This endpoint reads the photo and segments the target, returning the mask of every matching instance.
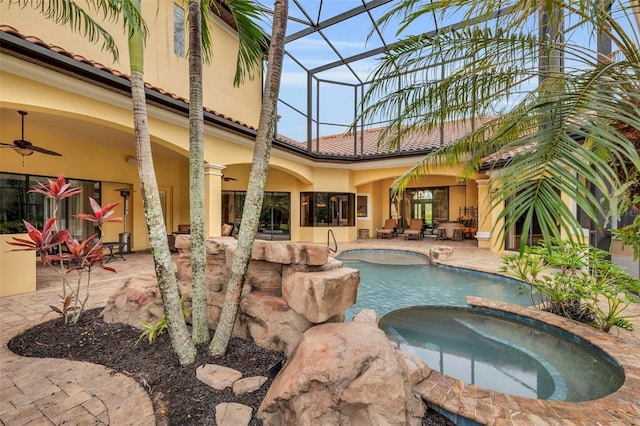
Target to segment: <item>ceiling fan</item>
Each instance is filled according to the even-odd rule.
[[[0,148],[11,148],[15,150],[18,154],[23,156],[23,161],[25,156],[29,156],[36,152],[42,153],[47,155],[62,156],[62,154],[40,147],[34,145],[30,142],[24,139],[24,117],[29,113],[25,111],[16,111],[21,115],[22,125],[21,139],[12,141],[14,144],[0,143]]]
[[[222,178],[223,181],[227,182],[232,181],[236,181],[237,179],[232,177],[228,177],[223,175]]]

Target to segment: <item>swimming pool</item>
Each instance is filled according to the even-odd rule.
[[[341,253],[337,258],[346,266],[360,270],[360,282],[356,304],[346,312],[346,320],[349,321],[358,310],[366,308],[374,309],[380,316],[400,308],[422,305],[466,306],[466,296],[476,296],[527,306],[531,304],[529,297],[517,294],[518,281],[489,274],[430,265],[426,256],[406,251],[378,250],[353,250]]]
[[[624,383],[624,375],[621,369],[603,353],[573,338],[527,322],[475,311],[467,308],[467,295],[527,306],[531,304],[529,297],[516,294],[520,282],[495,275],[430,265],[426,256],[405,251],[383,250],[354,250],[341,253],[338,257],[346,266],[360,270],[361,280],[356,304],[346,314],[346,320],[350,320],[359,309],[372,308],[382,317],[380,328],[402,349],[410,351],[422,359],[432,368],[462,381],[495,391],[536,399],[577,402],[593,400],[609,395]]]
[[[598,351],[594,351],[575,341],[564,338],[557,332],[530,324],[466,308],[448,307],[415,307],[398,310],[386,315],[381,319],[380,327],[399,348],[413,353],[422,359],[432,368],[457,379],[485,388],[509,394],[532,398],[573,402],[594,400],[610,394],[619,388],[624,382],[624,375],[619,367]]]

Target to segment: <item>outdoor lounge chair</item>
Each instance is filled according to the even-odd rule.
[[[422,231],[424,223],[423,219],[412,219],[410,224],[410,228],[404,231],[404,239],[409,239],[414,237],[418,240],[422,239],[423,237]]]
[[[385,222],[384,227],[381,229],[377,229],[377,238],[389,238],[389,239],[395,236],[396,220],[394,219],[387,219]]]

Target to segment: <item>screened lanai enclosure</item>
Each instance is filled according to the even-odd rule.
[[[466,43],[467,37],[478,35],[495,41],[513,35],[499,32],[503,24],[512,25],[511,14],[522,3],[506,1],[460,2],[446,11],[429,11],[431,1],[353,0],[291,0],[285,50],[284,70],[279,102],[275,145],[300,152],[318,160],[363,161],[427,153],[449,144],[518,106],[554,75],[574,75],[616,50],[606,32],[599,31],[592,24],[603,16],[613,16],[619,28],[612,28],[615,35],[627,30],[637,35],[637,24],[629,2],[595,2],[589,10],[583,9],[584,3],[567,1],[546,4],[551,8],[530,14],[517,23],[522,47],[503,57],[488,44],[479,48]],[[416,187],[404,195],[414,207],[409,209],[433,224],[436,214],[430,210],[434,205],[425,197],[438,191],[436,187]],[[522,220],[508,229],[508,248],[515,248],[521,240],[532,244],[540,239],[536,219],[523,228]],[[602,226],[608,219],[590,222],[578,207],[574,213],[588,231],[591,244],[605,248],[608,234]],[[474,90],[459,90],[447,96],[438,95],[433,89],[440,81],[470,81]],[[428,46],[417,50],[420,56],[392,63],[385,52],[407,50],[420,44]],[[489,76],[517,69],[510,79],[488,91],[483,83]],[[469,30],[455,42],[447,44],[446,36],[431,44],[423,42],[466,25]],[[615,227],[629,223],[637,213],[631,210],[609,224]],[[541,48],[540,39],[565,41],[568,48],[559,51],[553,43]],[[492,57],[496,66],[482,69],[483,57]],[[410,22],[402,22],[410,12],[426,10]],[[405,13],[389,13],[392,8],[409,5]],[[387,102],[384,108],[371,107],[381,100]],[[389,194],[390,212],[394,207],[394,194]],[[261,2],[268,16],[270,2]],[[537,143],[525,132],[527,143]],[[594,200],[602,195],[592,188]],[[420,96],[428,102],[415,102]],[[580,138],[579,131],[569,136]],[[414,129],[403,134],[405,127]],[[568,79],[569,85],[579,81]]]
[[[319,158],[371,159],[405,154],[410,155],[429,151],[464,133],[464,128],[444,130],[444,122],[440,131],[409,135],[396,146],[385,143],[378,145],[378,137],[382,128],[386,127],[394,119],[382,114],[368,120],[355,118],[362,112],[363,100],[375,77],[373,72],[382,55],[402,37],[421,34],[427,37],[434,35],[438,30],[456,23],[456,17],[428,15],[401,30],[398,18],[382,26],[377,23],[397,1],[385,0],[366,1],[362,0],[318,1],[292,0],[290,4],[282,84],[278,106],[279,119],[276,132],[279,143],[291,149],[300,150]],[[408,73],[384,76],[394,81],[398,90],[410,79],[436,80],[462,64],[444,63],[430,66],[421,66]],[[472,127],[475,121],[469,121],[468,128]],[[263,2],[267,11],[268,2]]]

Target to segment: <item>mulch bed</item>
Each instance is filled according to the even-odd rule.
[[[101,308],[86,311],[78,324],[74,326],[64,325],[61,319],[52,320],[36,326],[11,339],[8,346],[14,353],[24,356],[58,358],[90,362],[103,365],[131,377],[145,388],[151,397],[158,425],[215,424],[215,406],[222,402],[236,402],[252,407],[255,413],[250,425],[263,424],[254,416],[271,383],[272,378],[256,392],[236,396],[231,389],[218,391],[195,379],[195,371],[198,366],[212,363],[226,366],[242,372],[244,377],[264,375],[268,368],[283,359],[282,353],[261,348],[249,341],[233,338],[225,355],[214,359],[209,355],[206,346],[198,348],[198,354],[195,362],[188,366],[180,366],[171,348],[170,341],[166,332],[150,345],[145,339],[135,346],[141,331],[128,325],[120,323],[106,324],[99,316]],[[422,424],[436,426],[453,424],[441,415],[430,410],[426,414]]]

